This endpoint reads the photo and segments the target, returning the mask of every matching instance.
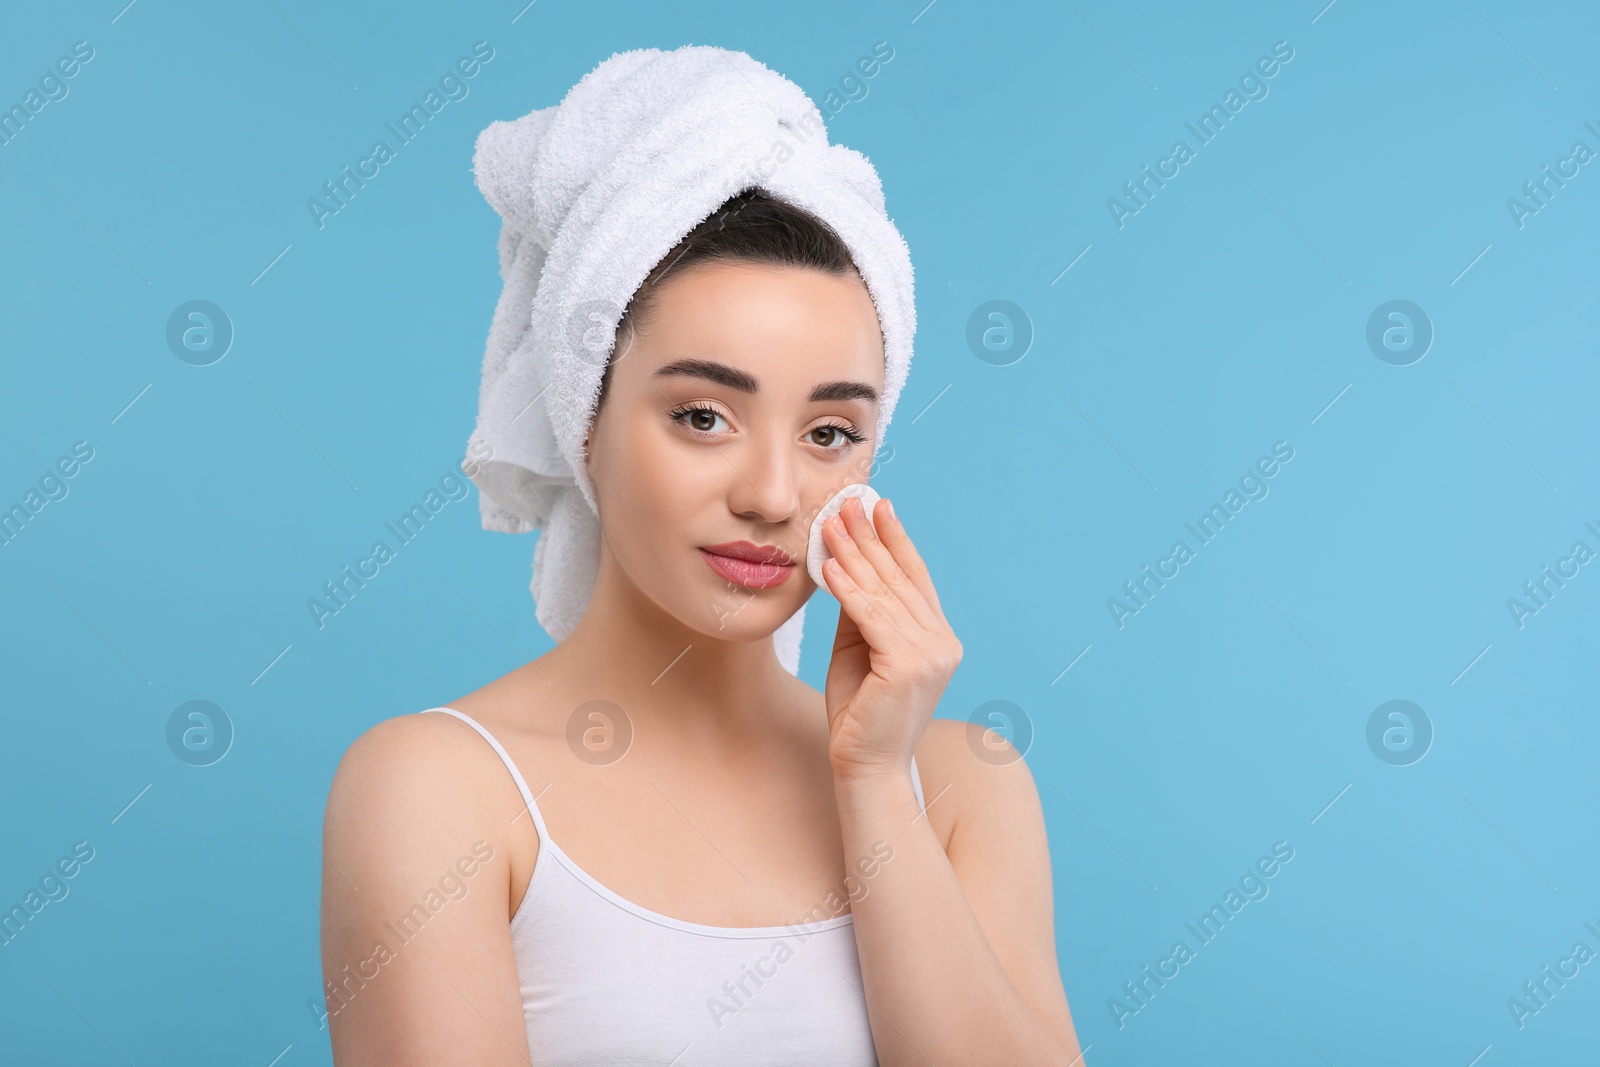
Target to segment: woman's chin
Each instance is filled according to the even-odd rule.
[[[748,590],[740,590],[735,593],[722,592],[714,597],[700,624],[695,627],[710,638],[733,642],[755,641],[770,637],[805,605],[807,599],[792,594],[781,596],[755,594]]]

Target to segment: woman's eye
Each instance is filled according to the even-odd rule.
[[[842,451],[851,444],[862,440],[860,436],[851,432],[847,427],[829,424],[817,427],[810,431],[812,435],[821,435],[820,439],[813,436],[813,443],[825,448]]]
[[[720,412],[708,407],[690,407],[676,410],[670,414],[672,419],[688,426],[692,430],[704,433],[716,432],[716,421],[723,418]]]

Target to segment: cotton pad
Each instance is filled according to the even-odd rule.
[[[854,483],[846,486],[833,496],[814,518],[810,528],[807,553],[807,570],[817,585],[824,590],[828,589],[822,570],[823,564],[832,554],[825,544],[822,533],[823,524],[839,513],[845,502],[854,497],[861,498],[866,517],[871,524],[875,506],[881,496],[867,483]]]

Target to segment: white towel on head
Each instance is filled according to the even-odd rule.
[[[530,586],[538,620],[557,642],[568,636],[583,616],[597,576],[600,548],[598,506],[582,453],[620,316],[648,273],[691,230],[737,193],[754,187],[811,212],[833,226],[847,246],[875,304],[883,335],[886,367],[875,441],[881,445],[909,369],[915,325],[912,266],[906,243],[887,215],[880,180],[867,158],[847,147],[829,144],[820,112],[798,86],[743,53],[700,45],[671,50],[641,49],[614,54],[579,81],[559,104],[487,126],[477,138],[473,167],[478,188],[503,219],[498,248],[503,285],[484,354],[478,417],[463,468],[479,487],[483,527],[515,534],[540,529]],[[774,634],[775,650],[785,669],[797,674],[804,605]]]

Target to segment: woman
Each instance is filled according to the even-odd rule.
[[[816,590],[804,564],[810,520],[836,491],[869,473],[885,386],[885,341],[878,310],[847,246],[824,220],[755,189],[725,202],[659,260],[620,318],[582,450],[601,522],[598,570],[580,621],[551,651],[443,707],[378,723],[350,746],[335,777],[326,813],[323,954],[334,1056],[341,1067],[378,1063],[567,1064],[1071,1064],[1081,1059],[1055,958],[1049,858],[1039,801],[1025,762],[980,728],[931,716],[962,654],[923,562],[887,499],[868,517],[857,500],[823,526],[826,583],[842,607],[824,694],[780,664],[773,637]]]

